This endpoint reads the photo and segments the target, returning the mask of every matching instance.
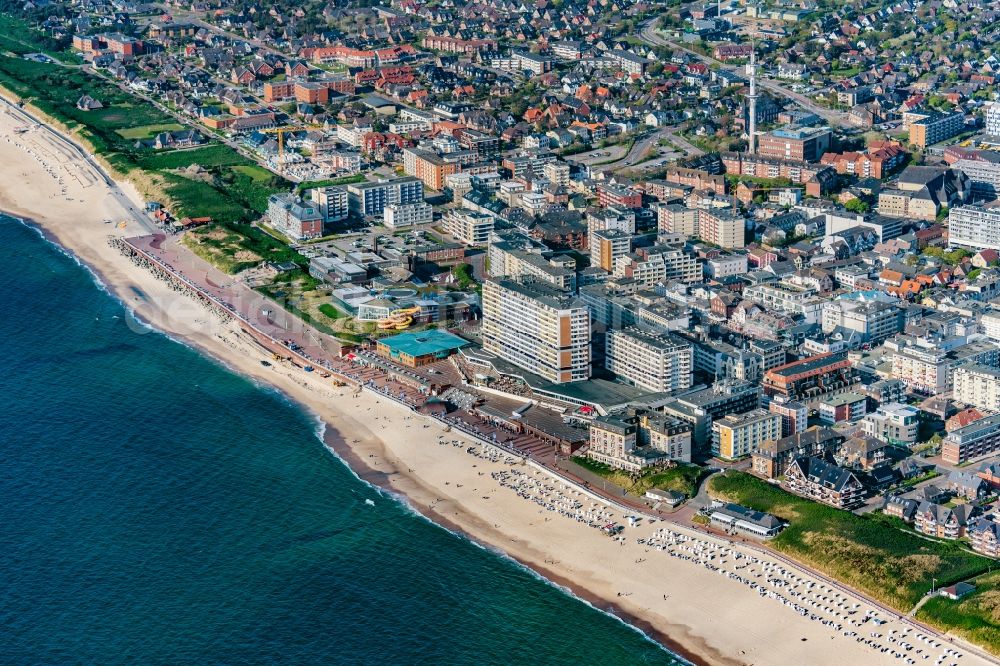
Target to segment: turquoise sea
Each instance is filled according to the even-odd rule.
[[[555,588],[513,562],[434,525],[362,481],[320,443],[315,422],[281,396],[232,373],[181,344],[132,322],[121,304],[98,287],[90,273],[27,226],[0,217],[0,333],[4,356],[0,387],[0,664],[218,664],[297,663],[320,664],[677,664],[677,659],[634,629]]]

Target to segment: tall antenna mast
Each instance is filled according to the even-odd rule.
[[[757,101],[755,45],[752,40],[751,47],[750,62],[748,66],[750,83],[749,84],[749,94],[747,95],[749,120],[748,139],[748,154],[753,155],[756,153],[756,124],[757,120],[756,107]]]

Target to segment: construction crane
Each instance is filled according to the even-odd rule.
[[[284,134],[288,132],[294,132],[311,129],[312,128],[302,125],[296,125],[292,126],[284,126],[272,128],[267,128],[259,130],[261,133],[270,134],[276,134],[278,141],[278,169],[280,174],[284,175],[285,166],[284,157]]]

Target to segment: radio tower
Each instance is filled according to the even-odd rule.
[[[749,79],[749,92],[747,96],[749,121],[748,138],[748,154],[753,155],[756,151],[755,135],[756,133],[756,105],[757,101],[756,78],[756,72],[755,49],[752,44],[750,60],[748,67]]]

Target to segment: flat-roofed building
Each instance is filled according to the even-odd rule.
[[[564,383],[590,378],[591,334],[589,308],[582,302],[553,287],[539,283],[521,284],[507,279],[491,280],[484,282],[482,297],[482,342],[484,350],[553,383]]]
[[[745,240],[746,220],[741,216],[727,209],[698,210],[698,237],[702,240],[726,249],[745,248]]]
[[[971,194],[974,199],[985,201],[990,201],[1000,197],[1000,152],[990,151],[978,151],[972,156],[955,161],[951,166],[961,171],[967,175],[971,184]]]
[[[360,217],[370,216],[383,217],[385,205],[414,203],[423,201],[423,182],[415,177],[408,176],[389,179],[383,181],[352,184],[347,186],[350,211]]]
[[[387,228],[394,230],[409,228],[421,225],[430,224],[433,220],[433,207],[427,203],[422,201],[406,204],[388,204],[383,211],[383,222]]]
[[[770,401],[768,408],[769,412],[779,415],[782,419],[782,437],[787,437],[805,431],[808,425],[808,409],[806,405],[800,402],[779,397]]]
[[[911,345],[898,347],[892,351],[890,360],[892,378],[901,380],[911,389],[926,394],[934,394],[943,392],[947,389],[949,375],[948,371],[947,352],[937,348],[923,348]]]
[[[945,462],[953,464],[961,464],[970,460],[1000,451],[1000,414],[976,420],[967,426],[954,430],[946,435],[942,443],[942,458]]]
[[[811,324],[820,323],[822,308],[825,301],[817,296],[817,292],[814,288],[781,282],[754,285],[746,288],[743,293],[744,299],[757,303],[770,310],[777,310],[788,313],[801,315],[806,323]]]
[[[849,334],[856,334],[858,343],[879,342],[901,331],[903,320],[899,306],[900,299],[887,295],[883,292],[853,292],[823,303],[821,327],[824,333],[839,332]]]
[[[469,344],[467,340],[446,331],[438,329],[430,329],[425,331],[415,332],[408,332],[386,338],[382,338],[377,341],[377,353],[408,367],[419,367],[442,360],[455,353],[461,348]]]
[[[920,148],[924,148],[948,139],[961,133],[965,128],[964,114],[960,112],[946,113],[928,112],[922,117],[915,120],[909,125],[909,143]]]
[[[494,231],[495,218],[488,214],[465,209],[452,209],[444,217],[444,229],[459,242],[472,246],[486,244],[489,240],[490,234]]]
[[[343,187],[331,186],[314,188],[309,190],[310,198],[322,215],[324,222],[331,223],[345,220],[349,214],[349,198],[347,190]]]
[[[898,403],[888,403],[879,406],[875,413],[866,415],[862,422],[865,434],[896,446],[908,446],[913,444],[917,441],[919,426],[919,410],[912,406]]]
[[[614,271],[617,259],[626,255],[631,251],[632,235],[616,229],[607,229],[593,232],[590,236],[591,265],[598,267],[610,273]]]
[[[528,281],[537,281],[546,282],[563,291],[572,292],[576,290],[576,279],[575,260],[567,255],[557,255],[542,244],[529,238],[510,234],[505,237],[491,239],[488,250],[488,272],[491,277],[499,278],[504,277],[523,282]]]
[[[667,392],[690,388],[692,382],[692,371],[693,355],[692,346],[685,339],[670,334],[656,335],[647,333],[636,327],[607,331],[605,367],[620,378],[632,384],[654,392]]]
[[[775,130],[761,135],[758,140],[757,154],[767,157],[815,162],[819,161],[830,148],[832,140],[832,133],[829,127],[794,127]]]
[[[849,391],[824,398],[819,402],[819,417],[822,423],[831,424],[846,422],[854,422],[864,417],[867,412],[867,396],[856,392]]]
[[[971,364],[956,368],[954,372],[954,399],[958,402],[973,406],[993,412],[1000,412],[1000,368],[978,364]]]
[[[755,452],[764,441],[779,439],[782,429],[781,417],[762,409],[757,409],[743,414],[731,414],[713,422],[713,438],[712,453],[719,457],[732,460],[746,457]]]
[[[949,247],[958,247],[977,251],[984,249],[1000,250],[1000,206],[990,205],[973,205],[956,207],[949,210],[948,237]]]
[[[459,172],[461,168],[460,163],[447,161],[436,153],[425,150],[406,148],[403,152],[403,158],[404,172],[421,180],[427,188],[438,191],[444,190],[446,176]]]

